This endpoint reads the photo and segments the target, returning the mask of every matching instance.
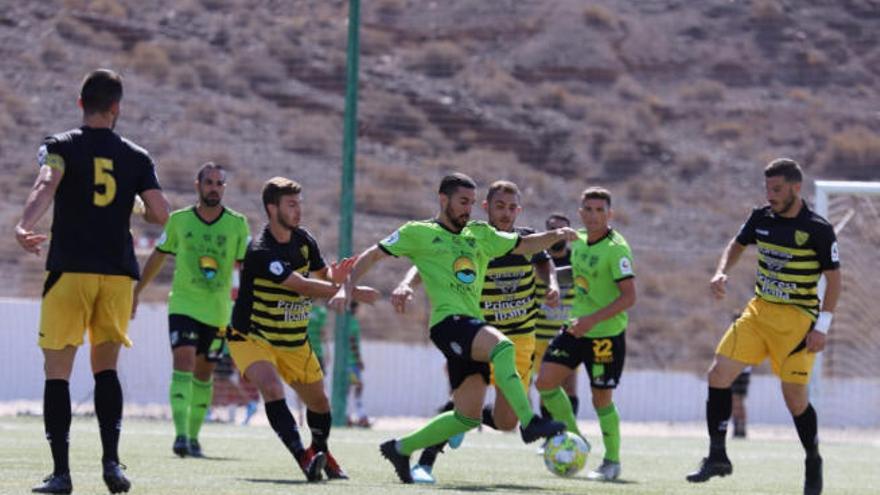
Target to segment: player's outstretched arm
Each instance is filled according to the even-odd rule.
[[[24,207],[22,216],[15,228],[16,240],[25,251],[39,255],[41,251],[40,245],[48,239],[48,235],[35,233],[33,229],[51,205],[56,191],[64,174],[63,170],[43,164],[40,168],[37,178],[27,199]]]
[[[737,263],[747,246],[740,244],[734,237],[724,249],[717,265],[716,271],[710,282],[711,289],[713,294],[716,299],[722,299],[726,293],[727,272]]]
[[[356,282],[368,272],[374,264],[390,255],[380,249],[378,245],[374,245],[367,249],[359,255],[345,283],[334,292],[327,306],[336,311],[343,311],[345,307],[352,299],[352,293],[355,287]]]
[[[159,225],[164,225],[168,220],[170,212],[170,205],[166,198],[160,189],[150,189],[141,192],[139,195],[144,203],[145,210],[143,214],[144,220],[149,223]]]
[[[134,291],[131,318],[135,318],[139,302],[139,297],[143,290],[147,287],[160,271],[163,265],[167,255],[155,248],[144,265],[140,279],[135,286]]]
[[[568,331],[577,337],[581,337],[590,331],[595,325],[616,315],[628,309],[634,305],[636,301],[636,287],[634,278],[628,278],[617,282],[620,293],[618,297],[610,303],[592,314],[578,318]]]
[[[540,233],[532,234],[520,238],[520,242],[512,252],[513,254],[530,255],[548,248],[560,240],[573,241],[577,239],[577,235],[576,231],[568,227],[564,227]]]
[[[412,300],[414,292],[414,287],[418,286],[421,282],[420,276],[416,267],[412,266],[407,272],[403,279],[394,290],[391,295],[391,304],[398,313],[405,313],[407,303]]]

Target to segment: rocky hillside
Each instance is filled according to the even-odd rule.
[[[724,304],[711,303],[705,287],[717,255],[751,208],[763,199],[761,168],[772,157],[788,155],[801,161],[812,178],[877,179],[880,162],[880,122],[876,109],[880,60],[877,25],[880,8],[873,0],[842,0],[838,2],[768,0],[684,2],[454,0],[446,2],[375,0],[363,5],[357,192],[356,247],[363,249],[409,218],[430,216],[435,208],[437,178],[454,169],[471,174],[484,185],[497,178],[513,179],[525,190],[523,224],[540,226],[547,212],[559,210],[576,217],[578,191],[589,185],[605,185],[615,194],[616,226],[635,247],[641,301],[633,312],[630,363],[635,366],[700,369],[733,311],[747,299],[752,283],[752,258],[738,270],[733,295]],[[290,175],[305,185],[306,220],[332,258],[336,243],[348,2],[255,0],[65,0],[13,3],[0,11],[0,148],[2,222],[10,233],[35,174],[34,156],[42,136],[80,123],[75,101],[79,80],[97,65],[115,68],[126,76],[126,94],[118,130],[148,148],[158,164],[160,180],[177,208],[193,201],[192,174],[201,161],[214,160],[233,169],[226,203],[250,216],[253,230],[263,223],[258,191],[266,177]],[[0,240],[0,262],[6,280],[0,292],[4,296],[39,296],[41,260],[23,255],[10,234]],[[364,314],[368,337],[426,340],[424,303],[420,300],[412,314],[398,318],[385,302]],[[393,261],[369,280],[388,292],[407,265]],[[136,234],[145,239],[156,236],[157,230],[137,223]],[[161,301],[168,287],[160,284],[149,296]]]

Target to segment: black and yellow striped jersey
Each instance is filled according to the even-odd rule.
[[[536,329],[536,338],[542,340],[550,340],[554,338],[561,328],[568,320],[570,311],[574,300],[573,281],[571,276],[562,277],[557,275],[560,294],[560,304],[554,309],[543,304],[548,288],[547,284],[539,278],[537,278],[535,296],[539,306],[535,329]],[[556,269],[571,267],[571,253],[568,249],[562,257],[552,257]]]
[[[312,299],[287,288],[281,284],[295,271],[307,278],[311,272],[322,270],[326,266],[314,237],[306,230],[300,227],[293,230],[291,240],[283,244],[278,242],[266,226],[258,239],[253,240],[248,248],[241,273],[240,289],[233,311],[233,328],[242,333],[247,333],[282,349],[294,349],[307,343],[306,331],[311,313]]]
[[[509,254],[490,260],[485,277],[480,303],[484,320],[508,336],[534,332],[537,307],[534,295],[536,274],[533,264],[548,260],[549,256],[542,251],[529,257],[523,255]],[[515,231],[520,237],[534,233],[534,230],[523,227],[514,227]]]
[[[38,163],[64,173],[55,193],[51,239],[46,264],[47,271],[126,275],[136,279],[140,277],[130,229],[130,219],[136,195],[152,189],[160,189],[152,159],[144,149],[107,128],[82,127],[45,138],[38,152]]]
[[[797,217],[787,218],[774,214],[769,206],[755,209],[739,231],[736,240],[740,245],[757,244],[758,261],[755,294],[768,302],[795,305],[802,308],[815,317],[819,312],[818,282],[822,272],[839,268],[839,257],[836,237],[832,225],[826,220],[808,208],[805,201]]]

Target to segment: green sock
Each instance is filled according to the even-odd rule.
[[[613,403],[606,407],[596,410],[603,436],[603,441],[605,448],[604,459],[614,462],[619,462],[620,456],[620,446],[621,440],[619,426],[620,422],[619,413]]]
[[[197,439],[208,409],[211,403],[213,392],[213,381],[211,380],[204,382],[197,379],[193,378],[192,385],[192,393],[189,411],[189,439]]]
[[[542,391],[539,392],[545,407],[550,413],[555,420],[561,421],[566,425],[567,431],[571,432],[583,437],[577,425],[576,420],[571,403],[563,388],[560,386],[555,389]]]
[[[190,372],[175,371],[173,371],[169,392],[169,397],[176,436],[187,436],[187,422],[189,414],[190,400],[192,393],[192,388],[193,374]]]
[[[494,375],[496,387],[500,390],[519,420],[522,427],[527,426],[534,416],[526,391],[523,386],[515,365],[515,351],[513,343],[506,339],[498,343],[493,349],[490,354],[491,363],[494,367]]]
[[[438,444],[459,433],[463,433],[480,425],[480,420],[467,417],[455,411],[447,411],[435,417],[426,425],[420,429],[400,439],[398,444],[400,453],[409,456],[414,451]]]

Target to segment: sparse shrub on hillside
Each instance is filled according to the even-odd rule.
[[[424,117],[416,113],[408,107],[398,104],[393,104],[383,110],[376,120],[376,125],[380,134],[384,135],[414,137],[420,134],[425,124]]]
[[[305,65],[308,61],[308,55],[299,43],[297,34],[300,32],[300,28],[293,24],[288,24],[279,30],[269,34],[269,38],[267,42],[270,54],[277,59],[289,69],[295,67]]]
[[[226,76],[217,65],[206,61],[198,61],[193,66],[197,73],[202,86],[208,89],[219,91],[224,89],[226,80]]]
[[[687,181],[690,181],[707,172],[711,167],[711,161],[709,157],[702,153],[685,155],[678,163],[678,176]]]
[[[392,25],[396,23],[406,7],[406,0],[380,0],[376,2],[374,10],[376,19],[380,24],[387,25]]]
[[[778,26],[784,22],[786,18],[782,5],[776,0],[753,0],[751,7],[751,17],[754,22],[764,27],[773,27]]]
[[[117,0],[89,0],[87,9],[92,12],[105,16],[113,17],[122,19],[127,17],[128,13],[127,8]]]
[[[570,97],[568,91],[563,87],[553,84],[542,84],[538,93],[538,104],[541,106],[561,111],[565,109],[567,105],[566,104]]]
[[[234,0],[200,0],[200,4],[206,9],[210,11],[220,11],[229,9],[234,4]]]
[[[400,216],[403,211],[408,218],[426,218],[432,214],[433,203],[425,200],[432,197],[421,176],[410,167],[383,163],[374,158],[361,155],[358,158],[358,185],[356,191],[356,203],[358,211],[383,215]]]
[[[363,55],[379,55],[392,53],[395,47],[394,35],[390,32],[368,26],[363,26],[361,33],[361,48]]]
[[[603,6],[594,4],[585,8],[583,12],[583,18],[585,23],[589,26],[612,29],[614,29],[619,25],[619,21],[618,17],[615,13]]]
[[[184,65],[175,70],[173,77],[176,86],[181,89],[186,90],[190,90],[199,87],[200,84],[198,72],[192,67],[188,65]]]
[[[51,69],[58,69],[66,66],[68,59],[68,53],[64,46],[52,38],[48,38],[43,44],[40,55],[40,58],[45,65]]]
[[[638,173],[644,165],[644,160],[640,152],[638,145],[635,141],[628,139],[618,139],[605,144],[602,148],[602,154],[601,161],[606,175],[612,178],[617,179],[628,177]]]
[[[668,204],[671,198],[671,193],[665,179],[660,177],[646,177],[636,181],[630,182],[627,189],[627,196],[631,201],[635,201],[657,205]]]
[[[701,79],[689,84],[685,85],[680,92],[682,100],[686,102],[692,102],[715,103],[723,101],[725,97],[725,86],[719,82],[705,79]]]
[[[623,100],[635,101],[643,99],[648,95],[645,89],[638,81],[627,75],[625,75],[620,77],[614,86],[614,90]]]
[[[292,114],[286,121],[286,126],[279,131],[279,136],[282,148],[292,152],[319,155],[334,152],[333,146],[341,145],[341,129],[329,118],[320,116],[297,114]]]
[[[233,65],[233,73],[237,76],[246,81],[252,86],[262,84],[273,84],[285,79],[286,73],[283,66],[266,53],[262,52],[256,53],[242,52],[237,55]]]
[[[705,132],[708,137],[722,141],[737,141],[746,133],[746,126],[740,122],[732,121],[721,121],[719,122],[712,122],[706,125]]]
[[[134,46],[132,50],[130,60],[135,70],[141,74],[153,77],[157,82],[165,82],[171,71],[171,62],[167,52],[164,48],[156,44],[148,42],[141,42]]]
[[[187,105],[185,114],[187,120],[201,123],[212,126],[216,124],[218,114],[215,106],[211,103],[200,99],[196,99]]]
[[[871,179],[876,180],[877,172],[880,168],[880,136],[875,132],[863,126],[857,126],[848,128],[831,136],[824,160],[824,167],[825,171],[834,175],[843,176],[847,178],[865,180]]]
[[[454,76],[464,67],[466,56],[464,50],[458,45],[454,43],[446,41],[432,42],[426,46],[423,51],[410,55],[408,65],[410,69],[419,71],[432,78],[450,78]]]
[[[63,17],[58,20],[55,27],[60,36],[71,41],[87,44],[96,36],[96,32],[88,25],[72,17]]]

